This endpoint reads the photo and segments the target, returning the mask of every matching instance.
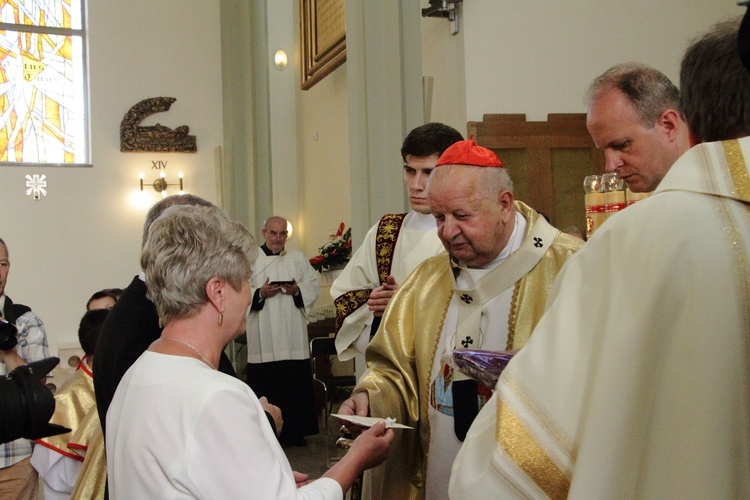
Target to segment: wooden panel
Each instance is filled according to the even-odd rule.
[[[552,169],[552,189],[554,193],[553,208],[552,212],[556,214],[555,224],[560,230],[565,230],[575,225],[581,232],[585,233],[585,212],[583,182],[583,178],[589,174],[591,162],[590,151],[584,149],[568,148],[553,149],[551,165]]]
[[[345,0],[300,0],[301,19],[302,77],[301,88],[306,91],[346,61],[345,8]]]
[[[544,122],[529,122],[524,114],[485,114],[482,122],[468,122],[468,132],[478,144],[493,150],[502,160],[513,179],[516,198],[528,204],[546,216],[552,224],[561,229],[574,225],[581,229],[585,227],[582,180],[587,175],[604,172],[604,154],[596,148],[586,128],[584,113],[548,114],[548,120]]]

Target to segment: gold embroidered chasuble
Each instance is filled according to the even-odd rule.
[[[42,438],[35,442],[66,456],[82,462],[82,457],[74,451],[75,447],[74,442],[72,450],[69,446],[73,434],[91,408],[95,406],[95,399],[92,374],[87,365],[81,362],[77,370],[65,384],[55,393],[55,411],[49,422],[73,429],[73,432]]]
[[[74,437],[77,442],[83,442],[87,443],[84,462],[71,495],[71,500],[82,499],[103,499],[105,491],[107,477],[105,449],[102,431],[96,407],[86,417],[82,423],[80,431]]]
[[[582,498],[750,498],[750,252],[750,136],[737,140],[702,144],[692,148],[673,165],[652,196],[613,216],[563,269],[550,294],[548,306],[527,346],[511,361],[498,382],[494,396],[476,418],[453,465],[449,492],[452,498],[523,497]]]
[[[71,495],[71,499],[95,499],[104,498],[104,487],[106,483],[106,464],[102,434],[95,400],[92,373],[87,364],[81,362],[77,370],[71,378],[55,395],[55,411],[49,422],[71,428],[71,432],[38,440],[38,444],[44,446],[75,460],[84,462]]]
[[[447,254],[433,257],[421,264],[400,288],[386,310],[378,333],[368,347],[366,354],[368,369],[354,392],[368,391],[371,416],[394,417],[400,422],[415,427],[414,431],[399,432],[389,457],[383,465],[372,472],[372,498],[423,498],[426,457],[429,461],[430,431],[428,413],[430,384],[433,363],[447,310],[453,293],[453,280],[450,260]],[[583,245],[583,241],[560,232],[533,269],[516,283],[509,319],[508,349],[517,349],[524,345],[536,323],[543,313],[548,292],[557,273],[570,256]],[[536,224],[548,224],[532,209],[520,202],[515,202],[516,208],[528,221],[525,239],[534,232]]]

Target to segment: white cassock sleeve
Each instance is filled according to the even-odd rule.
[[[43,482],[45,500],[54,499],[69,499],[83,462],[67,457],[40,444],[36,444],[31,459],[31,464],[39,475]]]

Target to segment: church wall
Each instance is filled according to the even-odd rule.
[[[463,23],[465,50],[466,106],[468,120],[481,120],[484,113],[526,113],[530,120],[545,120],[548,113],[585,112],[584,93],[590,81],[612,65],[620,62],[639,61],[660,69],[677,84],[681,57],[689,41],[716,21],[745,13],[733,0],[634,0],[626,2],[615,0],[586,0],[503,2],[495,0],[473,0],[463,4]],[[455,72],[464,70],[457,64]]]
[[[432,96],[428,105],[429,110],[428,121],[439,122],[452,126],[464,135],[466,134],[466,82],[464,74],[464,30],[463,25],[455,35],[451,34],[452,25],[448,20],[436,18],[423,18],[421,23],[422,49],[422,74],[432,79]],[[429,0],[420,0],[421,8],[428,7]]]
[[[300,183],[305,196],[300,214],[306,229],[305,247],[300,249],[309,257],[316,255],[320,246],[327,240],[330,232],[335,232],[340,222],[350,226],[352,209],[349,193],[349,163],[346,73],[346,62],[327,77],[307,91],[301,92],[301,140],[303,172]]]
[[[50,342],[50,354],[55,354],[59,345],[77,345],[77,327],[90,294],[105,287],[125,287],[139,270],[141,230],[147,207],[161,196],[148,186],[141,199],[138,189],[138,172],[144,172],[148,182],[158,177],[158,171],[151,169],[153,160],[166,162],[168,180],[176,180],[178,170],[184,172],[186,190],[216,202],[214,147],[222,145],[220,42],[218,0],[133,0],[129,1],[99,0],[88,2],[90,106],[93,168],[58,168],[0,167],[0,235],[9,243],[11,264],[7,293],[15,300],[30,305],[44,321]],[[120,153],[119,148],[119,128],[123,115],[141,99],[166,95],[177,98],[170,111],[145,118],[143,125],[190,126],[190,133],[197,136],[198,153]],[[46,174],[48,195],[37,202],[25,195],[25,174]]]

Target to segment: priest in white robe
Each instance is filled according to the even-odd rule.
[[[410,211],[405,214],[386,214],[367,233],[362,244],[332,285],[331,293],[336,309],[336,347],[341,360],[351,359],[358,353],[363,353],[378,328],[382,314],[393,294],[417,266],[427,259],[445,251],[437,234],[436,221],[430,212],[426,194],[427,181],[441,154],[451,145],[463,139],[459,131],[441,123],[428,123],[412,130],[404,139],[401,150],[403,165],[404,184],[409,196]]]
[[[502,374],[493,397],[475,420],[453,467],[450,488],[451,498],[750,498],[750,168],[750,75],[741,65],[737,47],[738,20],[718,24],[688,49],[681,67],[681,106],[691,131],[692,148],[672,166],[652,196],[613,216],[563,269],[553,287],[546,312],[525,348],[513,359]]]
[[[299,251],[285,248],[287,233],[287,220],[274,216],[265,222],[262,232],[265,242],[254,265],[251,283],[253,290],[253,300],[246,320],[248,349],[247,382],[259,398],[263,396],[281,409],[284,423],[279,439],[284,444],[303,446],[307,443],[303,436],[317,434],[318,428],[312,380],[307,322],[307,315],[320,293],[318,273],[311,267],[307,258]]]

